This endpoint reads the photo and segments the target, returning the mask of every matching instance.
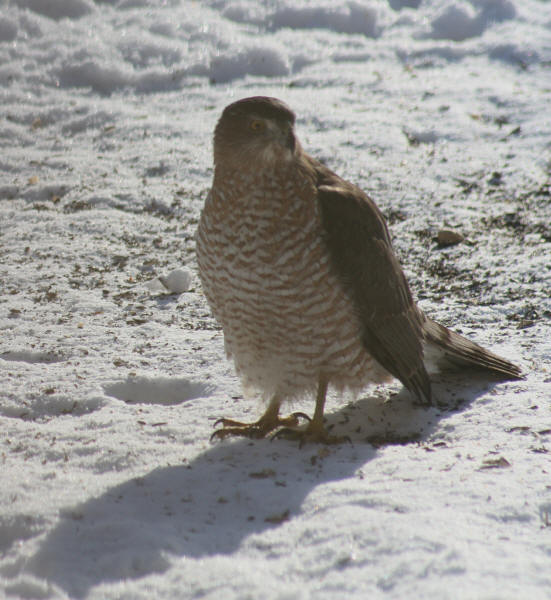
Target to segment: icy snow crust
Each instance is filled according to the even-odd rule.
[[[262,599],[411,598],[551,598],[551,298],[550,138],[551,124],[551,3],[534,0],[243,1],[63,0],[4,0],[0,7],[0,271],[2,286],[0,309],[0,596],[8,598],[157,598]],[[358,399],[329,397],[327,424],[353,441],[336,448],[303,447],[284,440],[208,442],[214,421],[221,415],[253,421],[263,405],[245,402],[231,365],[224,359],[222,333],[212,319],[197,281],[193,235],[212,174],[210,134],[223,106],[236,99],[253,94],[276,95],[297,111],[297,134],[310,152],[373,195],[387,216],[396,247],[420,304],[433,316],[526,366],[525,381],[496,384],[474,378],[440,377],[435,384],[438,407],[418,408],[399,384],[365,390]],[[462,243],[439,248],[436,238],[442,228],[464,235]],[[312,412],[312,400],[287,408]]]

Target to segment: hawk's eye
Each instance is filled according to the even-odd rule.
[[[260,132],[265,128],[265,124],[262,120],[256,119],[255,119],[251,121],[250,125],[250,129],[255,132]]]

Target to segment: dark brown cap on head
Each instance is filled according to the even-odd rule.
[[[277,98],[260,96],[255,96],[236,101],[225,108],[221,116],[220,121],[224,120],[226,117],[230,117],[253,114],[256,116],[269,119],[287,121],[294,125],[295,119],[295,114],[286,104]]]

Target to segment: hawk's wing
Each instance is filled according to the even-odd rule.
[[[318,195],[325,240],[333,266],[340,280],[354,303],[363,328],[362,341],[367,351],[386,369],[420,398],[430,403],[431,399],[430,381],[423,362],[423,316],[413,301],[405,276],[392,248],[390,237],[383,215],[373,201],[357,187],[339,178],[320,164],[316,169],[318,184]]]

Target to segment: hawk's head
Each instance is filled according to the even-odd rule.
[[[297,143],[293,129],[295,115],[287,105],[276,98],[258,96],[242,99],[229,105],[224,110],[216,126],[214,136],[214,161],[216,166],[236,164],[241,168],[275,166],[278,161],[289,161],[296,151]]]

